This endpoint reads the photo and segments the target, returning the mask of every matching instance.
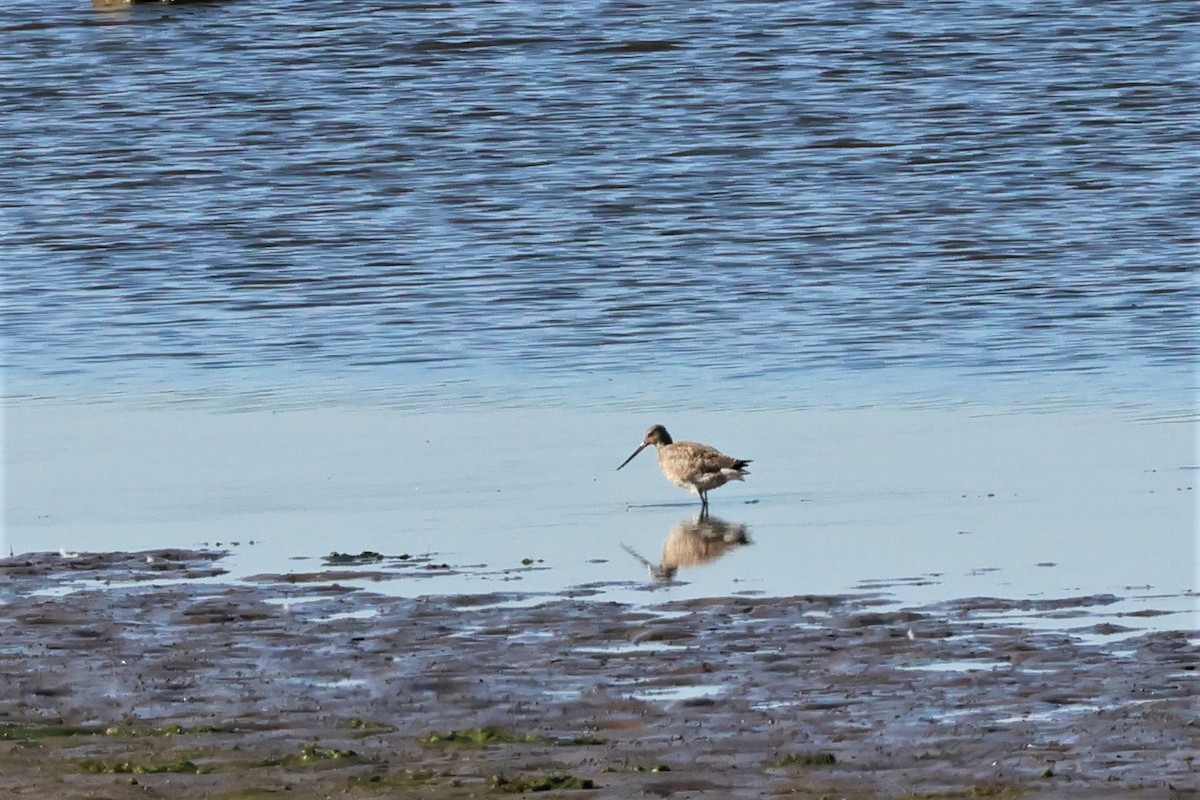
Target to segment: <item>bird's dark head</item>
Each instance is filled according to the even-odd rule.
[[[645,436],[642,443],[617,469],[619,470],[627,464],[645,448],[652,445],[664,445],[671,444],[672,440],[666,429],[661,425],[656,425],[651,427]]]
[[[654,425],[649,429],[644,438],[643,445],[665,445],[670,444],[674,442],[664,426],[660,425]]]

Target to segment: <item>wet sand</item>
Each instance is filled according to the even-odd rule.
[[[1196,631],[1141,631],[1135,622],[1043,631],[995,620],[1006,609],[1054,618],[1116,601],[1108,595],[1017,601],[978,597],[900,611],[869,595],[689,600],[645,608],[603,601],[496,594],[412,599],[380,595],[321,579],[299,581],[282,574],[239,583],[223,578],[219,552],[160,551],[101,555],[25,555],[0,561],[0,669],[6,690],[0,698],[0,793],[33,797],[474,797],[534,791],[597,797],[1190,797],[1197,793]]]

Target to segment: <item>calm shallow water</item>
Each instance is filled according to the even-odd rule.
[[[113,403],[27,402],[9,409],[7,526],[14,551],[140,549],[205,546],[229,549],[232,577],[357,569],[323,562],[330,551],[410,556],[356,568],[383,577],[358,581],[367,590],[403,595],[511,592],[552,595],[571,589],[586,596],[643,603],[715,595],[879,594],[912,604],[975,596],[1054,598],[1107,594],[1122,600],[1097,606],[1095,619],[1051,620],[1056,625],[1087,625],[1105,619],[1132,626],[1190,627],[1184,613],[1194,609],[1195,477],[1190,425],[1093,408],[987,415],[979,407],[676,413],[674,423],[732,452],[754,458],[750,478],[712,492],[712,520],[698,527],[694,500],[664,480],[647,454],[614,471],[642,435],[628,412],[552,408],[428,411],[349,407],[221,413],[188,406],[129,409]],[[645,563],[677,568],[671,583],[654,580]],[[1170,612],[1162,617],[1116,617],[1137,610]],[[344,574],[312,581],[355,583]]]
[[[1000,387],[1083,385],[1076,395],[1173,392],[1185,404],[1197,355],[1196,217],[1200,209],[1191,109],[1196,92],[1195,5],[1185,1],[1148,4],[993,4],[961,1],[917,9],[887,3],[747,4],[512,4],[212,3],[99,12],[78,1],[9,8],[0,23],[6,162],[0,176],[4,255],[4,363],[9,395],[141,395],[149,392],[254,393],[255,401],[366,394],[394,403],[615,401],[676,403],[699,390],[756,406],[875,393],[988,395]]]
[[[1195,576],[1195,408],[1198,300],[1195,4],[894,4],[464,4],[260,3],[245,1],[98,11],[70,1],[7,9],[0,23],[5,167],[0,171],[6,544],[16,550],[157,547],[236,541],[238,574],[291,569],[290,557],[366,549],[436,553],[465,573],[430,589],[553,591],[598,580],[608,595],[647,593],[647,571],[622,545],[657,563],[665,540],[693,511],[643,456],[633,471],[609,474],[653,421],[756,461],[750,483],[722,490],[715,511],[753,539],[660,594],[874,590],[927,600],[970,594],[1170,593],[1176,611]],[[554,566],[511,574],[528,555]]]

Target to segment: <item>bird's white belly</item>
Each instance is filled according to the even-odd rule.
[[[719,471],[714,473],[705,473],[695,476],[691,479],[686,481],[678,481],[677,484],[688,489],[695,494],[708,491],[724,485],[727,481],[728,477]]]

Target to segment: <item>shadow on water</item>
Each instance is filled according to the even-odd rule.
[[[698,515],[684,519],[671,528],[664,541],[660,563],[654,564],[627,545],[621,545],[625,550],[648,568],[652,579],[656,582],[669,582],[674,580],[680,568],[704,565],[719,559],[732,549],[751,544],[746,525],[731,522],[709,515]]]

